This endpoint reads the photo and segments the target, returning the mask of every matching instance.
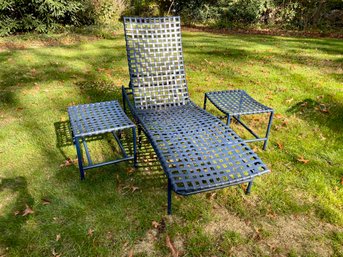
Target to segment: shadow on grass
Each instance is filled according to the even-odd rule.
[[[332,130],[335,133],[343,133],[343,106],[337,102],[327,103],[324,104],[316,100],[308,98],[296,103],[287,110],[288,113],[295,114],[300,118],[308,121],[309,122],[313,122],[321,126],[325,126]],[[330,108],[327,107],[329,104]],[[329,98],[328,96],[325,97]]]
[[[5,196],[3,198],[5,201],[0,204],[2,210],[0,214],[0,229],[1,233],[0,240],[0,252],[1,256],[5,256],[7,254],[4,252],[7,247],[19,246],[20,242],[18,240],[19,235],[22,233],[22,228],[26,223],[29,217],[30,216],[21,216],[23,215],[22,211],[26,209],[26,205],[32,207],[34,202],[33,198],[28,191],[27,181],[23,176],[17,176],[19,177],[7,178],[0,178],[0,194]]]

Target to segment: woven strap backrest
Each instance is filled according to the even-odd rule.
[[[133,90],[134,100],[136,108],[143,109],[161,108],[170,106],[183,105],[189,102],[189,96],[185,76],[181,37],[180,17],[164,17],[152,18],[124,17],[124,21],[126,45],[130,77],[130,85]]]

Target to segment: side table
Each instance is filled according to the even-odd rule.
[[[230,125],[231,117],[232,117],[248,131],[256,138],[245,140],[245,142],[249,142],[264,141],[263,150],[265,150],[267,145],[268,140],[274,112],[273,109],[262,104],[257,101],[249,95],[243,90],[227,90],[225,91],[221,91],[209,92],[205,93],[204,102],[204,109],[206,109],[206,103],[208,98],[213,105],[227,116],[227,124]],[[265,137],[260,137],[240,119],[240,115],[258,114],[262,113],[270,113],[269,120]]]
[[[127,116],[122,109],[117,101],[107,101],[98,103],[86,104],[68,107],[68,113],[70,121],[73,140],[76,148],[78,159],[78,166],[79,166],[81,181],[85,178],[84,170],[86,170],[120,162],[123,161],[134,160],[134,165],[137,166],[136,134],[136,126]],[[98,134],[111,133],[114,137],[122,152],[124,158],[95,164],[94,165],[90,155],[85,138],[89,136],[100,135]],[[125,129],[132,129],[133,139],[133,156],[128,156],[119,138],[115,133]],[[81,147],[80,146],[80,140],[83,144],[88,162],[88,166],[84,166],[82,159]]]

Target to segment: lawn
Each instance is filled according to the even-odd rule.
[[[261,150],[261,144],[250,145],[273,172],[256,179],[250,196],[246,196],[238,186],[188,197],[173,195],[173,216],[166,216],[167,180],[149,144],[144,139],[139,155],[139,168],[134,170],[129,162],[87,171],[86,180],[81,182],[75,161],[76,155],[68,130],[67,106],[115,99],[121,100],[120,87],[129,80],[123,34],[108,39],[75,35],[19,36],[0,39],[0,256],[170,256],[174,247],[180,256],[343,256],[343,40],[249,35],[224,35],[187,31],[182,34],[187,76],[191,97],[198,105],[202,105],[204,93],[211,90],[244,89],[258,100],[276,110],[267,152]],[[118,154],[116,147],[113,154],[112,141],[105,135],[101,140],[90,142],[91,152],[97,160],[107,160]],[[259,132],[263,132],[268,117],[261,115],[246,118]],[[232,125],[243,138],[246,134],[236,125]],[[208,110],[219,115],[212,105]]]

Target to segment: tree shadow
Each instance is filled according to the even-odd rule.
[[[26,205],[30,207],[34,204],[34,200],[30,193],[28,192],[28,188],[26,178],[22,176],[10,178],[0,178],[0,194],[3,195],[4,202],[1,203],[0,224],[0,229],[1,233],[0,240],[0,254],[5,256],[7,252],[1,252],[6,250],[6,248],[20,245],[20,235],[22,232],[22,228],[25,224],[29,218],[29,216],[23,216],[23,211],[26,207]]]
[[[338,103],[330,103],[330,107],[326,104],[324,104],[316,100],[311,99],[307,98],[296,103],[287,110],[288,113],[294,114],[298,116],[299,118],[307,120],[309,122],[314,122],[319,125],[327,127],[333,131],[333,132],[338,134],[343,133],[343,106]],[[325,98],[329,98],[328,96]]]

